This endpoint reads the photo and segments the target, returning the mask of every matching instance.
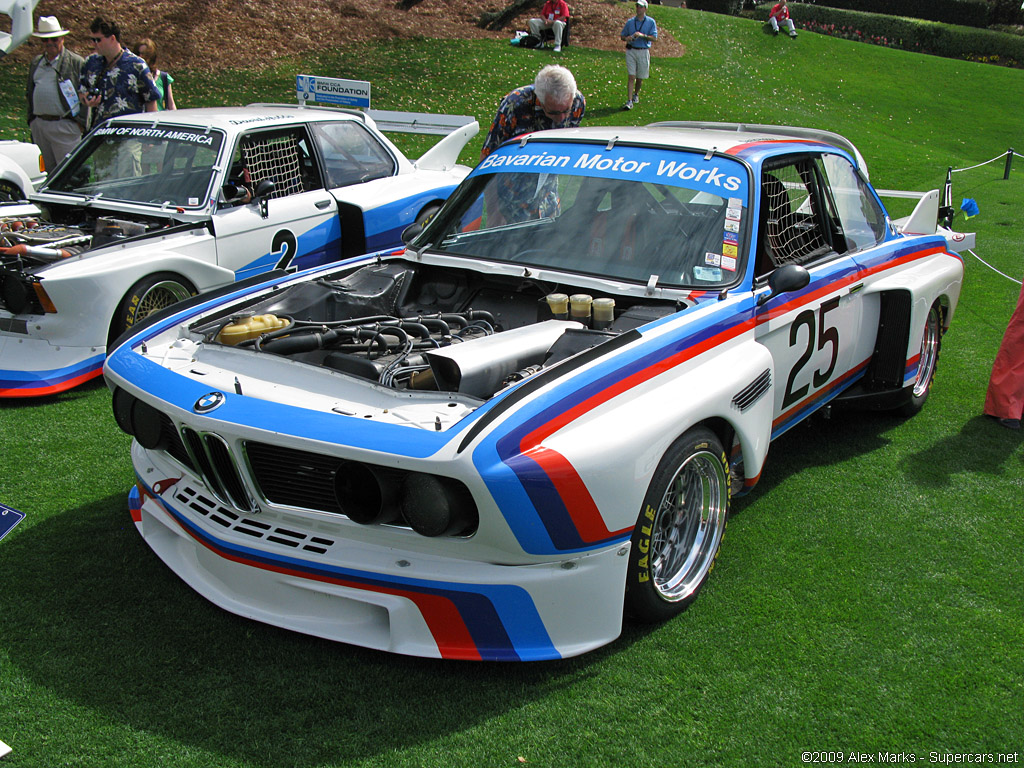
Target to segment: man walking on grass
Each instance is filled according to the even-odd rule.
[[[649,77],[650,67],[650,49],[652,42],[658,38],[657,26],[654,19],[646,15],[649,0],[636,0],[636,15],[628,20],[624,26],[620,36],[626,47],[627,89],[627,99],[623,108],[629,110],[638,103],[643,81]]]

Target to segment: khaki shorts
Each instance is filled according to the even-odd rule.
[[[626,48],[626,58],[627,74],[641,80],[648,79],[650,70],[650,48]]]

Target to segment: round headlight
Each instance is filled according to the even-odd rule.
[[[430,537],[465,534],[477,525],[477,513],[472,496],[462,483],[453,479],[420,473],[410,473],[403,482],[401,506],[402,514],[406,521],[417,534]]]

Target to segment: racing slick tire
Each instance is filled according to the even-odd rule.
[[[425,227],[441,209],[441,204],[437,203],[426,205],[424,208],[415,219],[415,223],[421,227]]]
[[[686,432],[669,447],[654,473],[633,533],[626,587],[626,611],[636,619],[647,622],[663,621],[678,614],[694,601],[713,568],[726,527],[730,501],[730,486],[728,462],[721,442],[711,429],[696,427]]]
[[[196,294],[196,289],[189,281],[174,273],[157,273],[143,278],[133,285],[121,302],[111,324],[110,341],[117,338],[147,316],[190,297]]]
[[[897,410],[899,415],[909,417],[916,415],[923,407],[930,391],[936,372],[941,345],[942,327],[942,310],[937,301],[931,307],[926,318],[922,336],[917,374],[910,393],[910,399]]]
[[[14,183],[4,180],[0,180],[0,202],[13,202],[27,199],[22,190]]]

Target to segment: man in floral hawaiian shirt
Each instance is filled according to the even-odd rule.
[[[503,98],[482,149],[481,161],[508,139],[539,130],[578,126],[585,114],[585,98],[577,89],[575,80],[569,69],[557,65],[548,65],[541,69],[533,84],[516,89]],[[536,174],[503,174],[498,189],[498,210],[507,221],[516,222],[556,214],[559,207],[558,196],[552,178],[538,185]],[[528,195],[526,187],[532,185]]]
[[[86,59],[82,69],[79,87],[82,102],[92,110],[90,128],[110,118],[117,115],[156,111],[160,96],[148,66],[143,59],[121,45],[119,25],[97,16],[90,27],[91,39],[95,52]],[[142,175],[142,142],[134,142],[130,152],[120,153],[117,168],[105,167],[102,172],[120,177]]]
[[[533,84],[513,90],[502,99],[496,116],[484,143],[480,158],[482,160],[508,139],[522,134],[551,128],[578,127],[585,113],[585,98],[577,89],[575,80],[569,69],[557,65],[548,65],[541,69]]]
[[[87,58],[83,66],[80,82],[80,93],[83,103],[94,110],[93,125],[116,115],[156,111],[159,95],[148,66],[144,60],[123,46],[120,41],[121,32],[117,23],[98,17],[91,24],[91,40],[96,52]]]

